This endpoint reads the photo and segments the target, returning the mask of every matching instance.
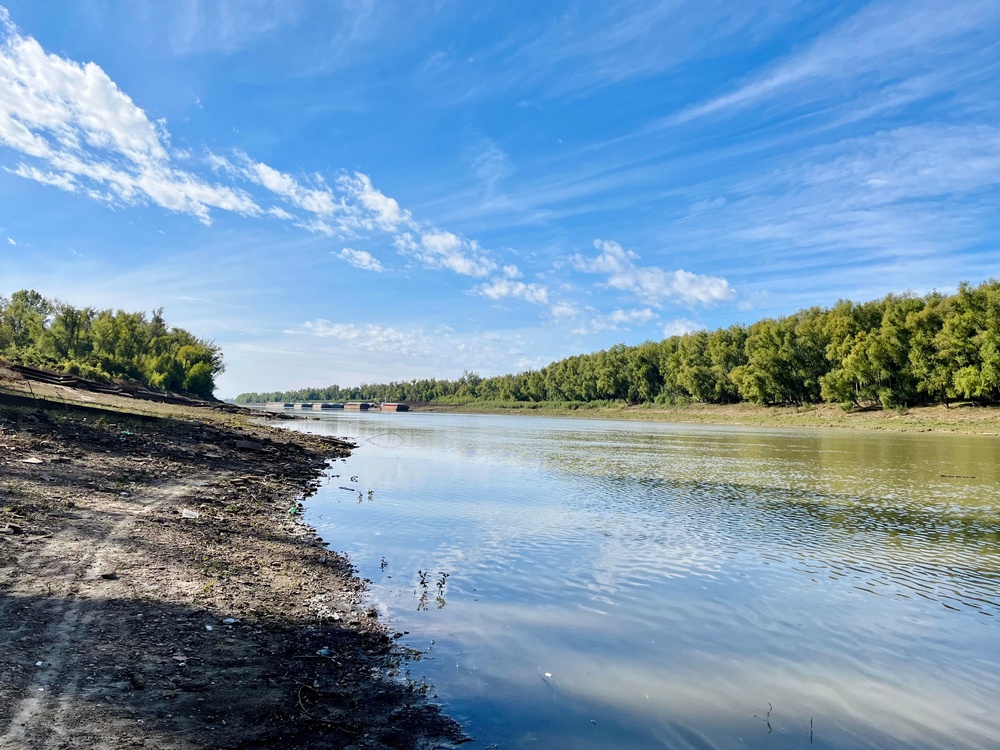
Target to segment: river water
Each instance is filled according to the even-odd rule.
[[[295,424],[296,429],[353,438],[361,444],[308,502],[307,519],[334,548],[346,552],[371,584],[370,600],[423,658],[409,665],[408,678],[420,684],[478,740],[472,747],[501,748],[997,748],[1000,737],[1000,442],[996,437],[725,427],[525,417],[375,413],[338,415]]]

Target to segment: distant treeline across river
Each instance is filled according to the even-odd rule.
[[[812,307],[785,317],[709,331],[704,330],[632,346],[620,344],[603,351],[570,357],[536,370],[485,378],[468,371],[458,380],[427,379],[345,387],[336,385],[282,392],[245,393],[235,398],[239,404],[273,401],[393,401],[459,403],[479,401],[584,403],[609,402],[674,404],[693,401],[718,404],[745,402],[767,405],[829,402],[864,407],[895,408],[960,400],[1000,404],[1000,282],[991,279],[976,286],[961,284],[955,294],[895,295],[864,303],[842,301],[831,308]]]

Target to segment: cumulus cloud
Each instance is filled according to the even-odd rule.
[[[559,302],[551,306],[550,311],[552,317],[556,322],[574,318],[580,314],[580,310],[573,304],[566,302]]]
[[[616,325],[622,325],[638,323],[639,324],[646,323],[658,316],[649,308],[624,311],[626,310],[615,310],[607,316],[608,321]]]
[[[293,206],[312,215],[296,222],[300,228],[332,238],[350,238],[373,232],[383,232],[390,235],[392,244],[399,253],[415,258],[429,267],[448,269],[458,274],[482,279],[497,269],[497,264],[477,242],[453,233],[419,222],[393,198],[386,195],[374,186],[369,176],[359,172],[339,177],[335,184],[340,193],[324,185],[306,185],[297,178],[237,152],[233,160],[211,153],[208,162],[217,171],[250,181],[285,199]],[[286,220],[297,220],[294,215],[280,208],[272,208],[267,211],[269,215]],[[504,273],[521,275],[515,266],[507,266]],[[322,181],[318,176],[313,181]]]
[[[362,173],[356,173],[353,175],[340,178],[339,183],[348,193],[355,197],[369,213],[370,219],[377,227],[386,231],[396,231],[403,227],[415,229],[417,225],[409,211],[401,209],[398,202],[394,199],[385,195],[374,187],[370,178]]]
[[[694,274],[684,270],[668,271],[658,267],[636,265],[638,255],[613,241],[595,240],[594,245],[598,252],[593,258],[575,254],[572,259],[573,266],[580,272],[607,276],[606,286],[633,294],[643,303],[654,306],[660,306],[667,301],[690,305],[698,304],[707,305],[735,298],[735,292],[725,278]]]
[[[484,278],[497,268],[496,264],[476,242],[447,231],[435,229],[430,229],[421,233],[415,238],[413,234],[405,232],[396,236],[394,243],[399,253],[414,257],[429,266],[449,269],[456,273],[477,278]]]
[[[477,242],[448,231],[418,222],[409,210],[403,209],[396,199],[388,196],[375,187],[369,176],[359,172],[339,177],[336,181],[337,191],[324,185],[310,186],[293,176],[251,159],[247,155],[237,152],[232,160],[216,154],[209,154],[209,164],[217,171],[250,181],[285,199],[296,208],[309,212],[312,216],[296,221],[298,227],[332,238],[355,238],[365,233],[382,232],[390,235],[392,244],[399,253],[415,258],[428,267],[446,269],[465,276],[484,278],[497,269],[497,264]],[[280,208],[271,208],[266,213],[281,219],[296,220],[294,215]],[[521,273],[514,265],[504,266],[504,273],[518,277]],[[359,266],[375,270],[371,265]],[[346,260],[352,260],[339,253]]]
[[[323,217],[329,216],[338,210],[337,200],[330,189],[306,187],[293,177],[261,162],[255,162],[245,156],[246,163],[243,173],[248,179],[278,195],[287,199],[292,205]]]
[[[45,52],[35,39],[19,34],[4,10],[0,16],[0,142],[28,159],[12,171],[16,175],[68,191],[82,192],[93,197],[106,197],[123,204],[155,203],[169,210],[189,214],[209,224],[211,208],[247,215],[259,215],[260,209],[247,193],[230,187],[210,183],[193,174],[172,166],[166,129],[162,122],[154,122],[94,63],[82,64]]]
[[[344,248],[338,253],[332,253],[350,264],[350,265],[363,270],[367,270],[380,273],[384,271],[384,267],[381,262],[369,253],[365,251],[356,250],[349,248]]]
[[[597,257],[588,258],[576,253],[573,257],[573,264],[576,269],[585,273],[602,274],[614,274],[633,267],[633,261],[639,259],[638,255],[631,251],[627,251],[616,241],[594,240],[594,246],[599,252]]]
[[[303,175],[274,167],[236,149],[224,154],[206,151],[200,160],[172,148],[166,122],[150,118],[96,63],[80,63],[45,51],[34,38],[21,34],[0,7],[0,144],[12,150],[18,159],[6,170],[26,179],[113,205],[154,204],[210,224],[216,211],[290,222],[306,231],[343,241],[382,232],[397,251],[431,267],[478,279],[485,279],[499,268],[491,253],[475,241],[418,220],[397,201],[376,188],[369,176],[360,172],[339,175],[330,185],[318,174]],[[486,142],[473,167],[482,179],[493,183],[507,173],[506,156],[493,142]],[[529,283],[493,288],[493,293],[535,302],[545,298],[544,288]],[[358,267],[381,272],[383,266],[370,254],[345,248],[336,255]],[[512,264],[502,270],[507,279],[520,277],[520,271]],[[208,178],[191,171],[200,168]]]
[[[509,264],[511,265],[504,265],[501,269],[503,273],[507,278],[514,279],[520,278],[523,275],[516,265]]]

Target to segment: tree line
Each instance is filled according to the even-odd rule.
[[[603,351],[570,357],[536,370],[485,378],[467,371],[457,380],[425,379],[348,387],[307,388],[295,391],[240,394],[236,402],[348,400],[450,402],[457,403],[476,401],[586,403],[607,402],[675,404],[693,401],[718,404],[745,402],[768,405],[832,402],[862,408],[875,406],[894,408],[962,400],[984,403],[1000,403],[1000,282],[991,279],[975,287],[963,282],[955,294],[893,295],[861,304],[844,299],[831,308],[812,307],[787,316],[709,331],[704,330],[632,346],[620,344]]]
[[[182,329],[168,326],[163,317],[163,308],[157,309],[147,318],[146,313],[81,308],[56,300],[50,300],[33,290],[20,290],[6,298],[0,295],[0,356],[20,364],[53,368],[84,377],[102,380],[126,379],[164,390],[185,392],[204,397],[211,397],[215,387],[215,377],[224,370],[220,347]]]

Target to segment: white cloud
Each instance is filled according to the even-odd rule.
[[[284,332],[289,335],[304,334],[321,338],[335,339],[354,347],[371,351],[394,352],[402,356],[427,355],[434,351],[434,338],[421,331],[415,330],[406,331],[393,327],[374,324],[334,323],[324,319],[303,323],[302,330],[288,330]]]
[[[578,254],[573,255],[573,264],[577,270],[588,273],[602,273],[613,274],[632,267],[632,262],[640,257],[633,252],[624,250],[618,242],[598,240],[594,240],[594,247],[600,251],[596,258],[587,258]]]
[[[410,212],[374,186],[370,177],[360,172],[340,176],[331,188],[319,174],[302,178],[256,160],[240,150],[224,156],[206,150],[202,164],[230,184],[211,183],[191,171],[176,167],[179,152],[172,148],[164,121],[153,121],[94,63],[82,64],[45,52],[35,39],[21,35],[3,12],[0,16],[0,141],[24,159],[9,171],[27,179],[107,203],[130,205],[152,203],[211,224],[213,209],[292,222],[306,231],[338,239],[360,237],[363,233],[384,232],[398,250],[433,268],[441,268],[481,280],[497,269],[497,262],[475,241],[415,220]],[[504,172],[505,155],[492,143],[477,157],[476,168],[484,179],[497,180]],[[283,199],[296,213],[277,206],[264,209],[245,187]],[[338,257],[371,270],[382,266],[373,257],[347,254]],[[535,285],[525,285],[513,293],[537,298],[540,293]],[[504,270],[511,278],[521,273],[512,265]]]
[[[522,273],[516,265],[511,264],[509,265],[504,265],[501,270],[506,277],[512,279],[516,279],[521,277]]]
[[[700,304],[707,305],[735,298],[735,292],[724,278],[693,274],[684,270],[668,271],[661,268],[636,266],[634,262],[640,258],[634,252],[625,250],[619,243],[613,241],[595,240],[594,247],[600,251],[596,257],[589,258],[576,254],[572,259],[574,267],[578,270],[587,273],[607,275],[606,286],[630,293],[646,304],[660,306],[667,300],[689,305]]]
[[[461,239],[455,234],[445,231],[433,231],[420,235],[421,245],[432,253],[440,255],[445,255],[458,251],[462,245]]]
[[[534,304],[548,304],[548,291],[545,286],[533,283],[529,284],[504,278],[499,278],[479,286],[476,290],[480,295],[495,300],[506,298],[519,298]]]
[[[518,25],[515,33],[491,46],[478,49],[474,59],[439,52],[421,72],[436,96],[455,102],[504,92],[519,108],[542,107],[549,98],[582,95],[604,86],[655,76],[687,61],[750,49],[769,33],[805,13],[776,8],[774,3],[733,3],[720,0],[698,2],[630,2],[587,4],[586,12],[577,6],[558,16],[558,22]],[[519,98],[522,93],[530,93],[530,97]]]
[[[216,208],[247,215],[257,215],[261,211],[247,194],[227,187],[209,184],[197,176],[170,166],[169,141],[163,122],[154,122],[94,63],[82,64],[45,52],[34,38],[21,36],[4,12],[0,19],[0,142],[38,163],[22,163],[13,173],[66,190],[78,191],[82,182],[90,183],[84,194],[102,197],[107,196],[125,204],[152,202],[172,211],[187,213],[210,224],[210,209]]]
[[[551,306],[550,313],[553,319],[557,321],[561,321],[574,318],[580,314],[580,310],[573,304],[566,302],[559,302]]]
[[[47,185],[55,187],[70,192],[74,192],[79,188],[72,175],[64,173],[60,173],[42,170],[22,163],[18,165],[16,169],[12,170],[5,170],[20,176]]]
[[[217,172],[222,172],[232,176],[236,176],[240,174],[240,170],[229,160],[225,157],[209,151],[206,153],[205,160],[212,169]]]
[[[684,318],[676,318],[664,324],[663,333],[664,338],[668,338],[674,336],[679,336],[696,331],[704,329],[704,326],[692,320]]]
[[[608,285],[619,290],[631,292],[638,298],[648,304],[657,305],[668,299],[688,304],[710,304],[731,299],[735,296],[735,292],[724,278],[698,275],[682,270],[670,272],[656,267],[626,269],[609,277]]]
[[[363,270],[367,270],[380,273],[384,271],[384,267],[376,258],[366,251],[355,250],[350,248],[344,248],[338,253],[333,253],[353,266]]]
[[[408,232],[396,237],[396,246],[402,252],[413,255],[430,266],[447,268],[459,274],[481,279],[496,269],[496,265],[481,249],[477,243],[447,231],[432,229],[421,234],[418,244]]]
[[[617,309],[605,315],[593,315],[589,323],[579,326],[571,332],[577,334],[590,334],[603,331],[626,329],[634,325],[643,325],[658,317],[656,313],[649,308],[627,310]]]
[[[12,245],[12,246],[17,245],[17,242],[12,238],[11,237],[7,237],[7,244]]]
[[[249,180],[288,200],[292,205],[322,217],[328,217],[336,212],[340,208],[334,195],[329,189],[306,187],[293,177],[261,162],[255,162],[245,155],[241,155],[245,164],[242,174]]]
[[[658,316],[648,308],[625,311],[620,309],[612,311],[607,317],[608,321],[616,325],[639,324],[646,323]]]
[[[314,233],[322,234],[331,238],[342,236],[342,233],[328,223],[318,218],[316,218],[296,224],[300,227]]]
[[[409,211],[403,210],[395,199],[385,195],[374,187],[371,180],[367,175],[358,172],[351,176],[345,176],[339,179],[340,185],[351,195],[356,198],[369,213],[377,227],[386,231],[394,232],[403,227],[415,229],[417,225]]]

